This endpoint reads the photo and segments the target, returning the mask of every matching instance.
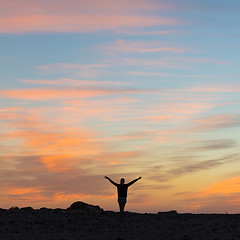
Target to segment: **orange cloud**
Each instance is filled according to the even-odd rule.
[[[59,203],[63,207],[68,207],[71,203],[80,199],[83,200],[90,197],[95,196],[90,194],[76,193],[68,193],[64,191],[57,191],[50,195],[48,193],[46,196],[46,190],[44,186],[42,187],[15,187],[9,186],[11,187],[7,187],[1,188],[1,193],[0,195],[2,200],[6,201],[7,202],[2,204],[5,204],[7,208],[12,206],[8,204],[15,204],[19,207],[31,206],[34,207],[38,208],[51,206],[53,203],[53,207],[59,206]],[[105,197],[113,197],[108,195]]]
[[[171,115],[151,115],[147,116],[139,118],[140,119],[152,122],[163,122],[171,120],[175,120],[180,118],[182,117],[179,117]]]
[[[187,205],[190,210],[200,212],[208,212],[206,213],[215,212],[232,212],[239,213],[239,205],[240,193],[239,189],[240,183],[240,176],[229,178],[222,181],[216,182],[204,188],[200,191],[196,193],[189,192],[177,194],[174,196],[182,198],[182,203],[184,204],[183,209]]]
[[[0,113],[1,120],[0,121],[5,124],[6,128],[5,134],[7,137],[2,136],[8,142],[5,142],[6,146],[16,143],[14,148],[9,149],[8,154],[12,154],[29,155],[37,155],[42,157],[40,159],[49,170],[58,172],[73,168],[80,164],[83,157],[88,157],[101,154],[103,150],[103,145],[96,138],[95,132],[82,128],[58,124],[56,121],[52,122],[47,119],[40,117],[38,112],[29,110],[21,111],[14,111],[14,109],[7,109],[8,111]]]
[[[137,93],[150,92],[146,90],[123,89],[105,88],[97,88],[83,87],[81,88],[39,88],[17,89],[1,91],[0,90],[0,95],[1,97],[17,99],[30,100],[43,101],[57,99],[62,99],[85,98],[106,95],[112,95],[124,93]]]
[[[162,112],[180,115],[192,115],[196,113],[202,112],[213,107],[214,107],[214,105],[209,103],[200,102],[186,101],[187,102],[181,101],[177,102],[173,101],[165,103],[160,107],[160,108]]]
[[[94,158],[95,154],[100,154],[102,150],[101,144],[90,136],[89,132],[85,131],[81,131],[71,132],[65,126],[64,130],[62,126],[60,134],[57,131],[57,129],[53,128],[46,131],[34,130],[11,132],[11,139],[21,139],[23,143],[21,147],[29,154],[33,153],[41,156],[40,159],[42,161],[49,171],[59,172],[64,171],[75,168],[78,165],[82,163],[82,159],[85,157],[90,158],[88,157]]]
[[[50,171],[57,172],[61,172],[66,171],[73,168],[73,167],[71,162],[74,157],[76,157],[76,156],[72,154],[64,155],[57,154],[55,155],[48,155],[40,157],[41,160],[46,166]]]
[[[239,193],[240,191],[240,177],[238,176],[215,183],[207,187],[202,191],[200,193],[196,194],[196,197],[205,197],[210,195],[217,194],[226,195],[234,193]]]
[[[5,112],[0,115],[1,119],[0,121],[5,123],[7,131],[3,134],[7,136],[8,142],[6,142],[6,137],[2,136],[5,140],[6,146],[13,144],[15,147],[10,149],[7,153],[9,155],[38,156],[37,160],[41,162],[47,171],[56,173],[61,172],[66,172],[76,168],[84,167],[87,160],[95,164],[109,165],[110,164],[116,165],[124,162],[128,159],[140,157],[141,153],[130,150],[120,151],[122,150],[113,150],[114,146],[113,141],[117,141],[122,140],[122,137],[112,136],[106,136],[83,127],[74,127],[71,122],[73,118],[77,118],[72,121],[79,121],[79,119],[87,118],[93,114],[100,114],[104,113],[102,116],[108,118],[100,106],[96,105],[91,111],[87,107],[84,112],[79,105],[82,102],[74,102],[70,104],[77,104],[74,108],[73,114],[79,114],[79,116],[74,116],[66,112],[65,107],[61,111],[61,115],[55,120],[52,119],[51,115],[46,118],[45,113],[40,113],[38,109],[22,109],[15,112],[14,109],[6,109],[11,112]],[[109,117],[112,113],[112,110],[117,108],[109,108]],[[95,113],[95,108],[100,110],[99,112]],[[48,108],[46,114],[52,109]],[[127,136],[125,139],[133,139]],[[64,120],[58,120],[59,118],[63,118]],[[111,147],[109,150],[109,145],[111,142]],[[81,114],[82,110],[84,114]]]
[[[40,193],[41,191],[41,189],[37,188],[30,187],[28,188],[20,188],[12,187],[10,188],[6,188],[5,190],[6,194],[21,195],[31,193]]]

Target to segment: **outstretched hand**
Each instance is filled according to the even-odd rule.
[[[141,177],[137,178],[139,179],[143,178]]]
[[[107,178],[109,177],[105,176],[106,179],[109,179]]]

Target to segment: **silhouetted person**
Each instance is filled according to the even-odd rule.
[[[127,201],[127,195],[128,187],[130,186],[140,179],[142,178],[140,177],[138,178],[128,183],[129,184],[124,184],[125,180],[123,177],[120,181],[120,184],[118,184],[109,178],[110,177],[105,176],[105,178],[109,180],[113,185],[117,187],[118,197],[118,201],[120,212],[121,219],[122,217],[124,212],[124,208]]]

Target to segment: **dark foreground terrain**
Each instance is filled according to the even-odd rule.
[[[119,214],[111,211],[104,211],[101,209],[95,210],[77,209],[50,209],[44,208],[37,210],[30,208],[12,208],[8,210],[0,209],[0,240],[73,240],[77,239],[82,240],[134,240],[151,240],[151,239],[176,240],[240,240],[240,214],[179,214],[173,211],[172,212],[153,214],[142,214],[126,212],[123,221],[120,221]]]

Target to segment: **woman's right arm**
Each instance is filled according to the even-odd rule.
[[[108,177],[106,175],[105,178],[109,180],[113,185],[117,186],[117,183],[116,183]]]

